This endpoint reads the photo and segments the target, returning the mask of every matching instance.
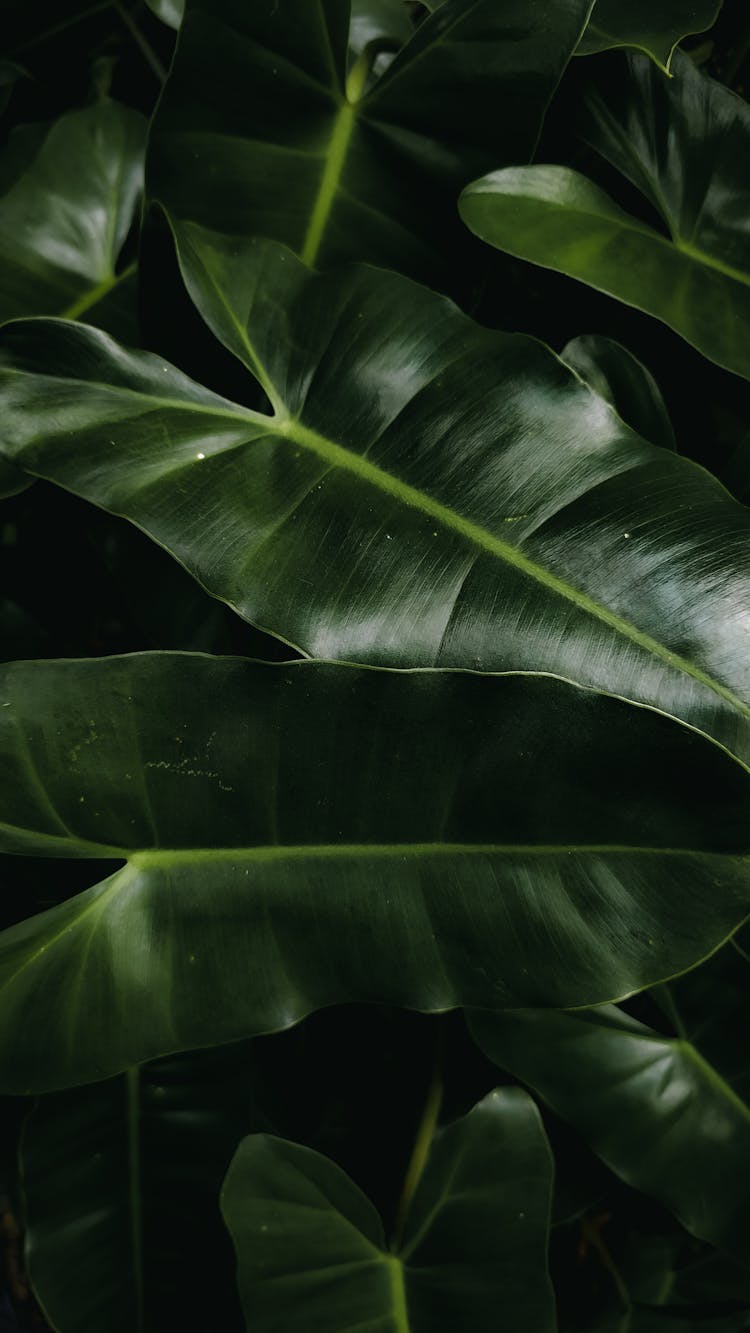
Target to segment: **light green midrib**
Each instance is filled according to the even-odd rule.
[[[405,857],[468,855],[473,856],[501,855],[514,856],[606,855],[615,854],[717,857],[733,856],[743,861],[750,857],[740,853],[706,852],[695,849],[648,847],[617,844],[522,844],[406,843],[343,844],[300,844],[210,848],[202,847],[123,850],[121,854],[135,869],[144,869],[151,865],[250,860],[262,862],[306,859],[310,858],[343,859],[358,857],[400,858]]]
[[[738,709],[745,717],[750,717],[750,707],[731,691],[691,662],[672,652],[659,642],[595,600],[537,564],[515,547],[420,491],[382,470],[365,459],[322,437],[297,421],[282,424],[280,433],[304,447],[309,447],[331,465],[345,467],[369,483],[377,486],[409,507],[416,508],[477,546],[498,557],[601,621],[671,667],[691,676]]]
[[[276,844],[228,847],[179,847],[131,848],[95,843],[73,837],[67,838],[51,837],[56,852],[62,842],[71,848],[102,859],[122,860],[138,870],[152,865],[193,864],[247,860],[261,862],[308,859],[393,858],[432,856],[539,856],[614,855],[663,856],[750,860],[750,853],[711,851],[688,847],[680,848],[609,843],[531,844],[443,842]],[[38,837],[34,851],[43,856],[48,836],[28,830],[28,838]]]
[[[410,1326],[408,1314],[405,1282],[403,1266],[399,1258],[394,1255],[385,1256],[385,1261],[388,1267],[390,1277],[392,1305],[394,1322],[394,1333],[410,1333]]]
[[[136,272],[137,268],[137,262],[133,262],[119,274],[109,276],[85,292],[58,317],[64,319],[75,320],[99,303],[102,299]]]
[[[137,1065],[125,1071],[127,1106],[128,1168],[130,1226],[134,1291],[136,1314],[136,1333],[142,1333],[144,1326],[144,1289],[142,1235],[143,1218],[142,1213],[140,1118],[140,1071]]]
[[[342,173],[356,117],[355,106],[345,101],[340,107],[334,121],[325,159],[325,163],[319,186],[300,253],[303,262],[312,267],[316,261],[331,212]]]

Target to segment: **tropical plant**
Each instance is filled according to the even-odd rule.
[[[743,932],[750,913],[750,353],[750,29],[740,0],[548,0],[117,0],[80,9],[8,0],[9,51],[0,73],[6,144],[0,153],[0,527],[8,574],[0,609],[0,845],[5,872],[0,917],[0,1329],[138,1333],[197,1328],[262,1333],[739,1333],[750,1328],[750,939]]]

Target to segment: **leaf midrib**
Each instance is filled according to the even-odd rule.
[[[561,856],[626,854],[630,855],[693,856],[724,858],[750,859],[742,852],[705,851],[701,849],[639,846],[612,843],[522,844],[439,842],[406,842],[402,843],[362,843],[298,844],[226,847],[164,848],[130,850],[122,849],[121,855],[137,870],[153,865],[246,860],[266,862],[314,858],[327,859],[368,858],[399,859],[438,856]]]

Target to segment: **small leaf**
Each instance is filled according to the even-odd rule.
[[[694,67],[689,58],[677,53],[673,61],[674,79],[667,79],[644,57],[627,57],[622,80],[609,78],[604,92],[590,96],[584,134],[590,143],[641,190],[664,220],[668,235],[624,212],[597,185],[569,167],[549,165],[506,168],[474,182],[461,194],[460,213],[470,230],[497,248],[576,278],[660,319],[717,364],[750,379],[750,237],[744,223],[750,208],[750,187],[744,165],[750,156],[750,106]]]
[[[85,110],[68,113],[48,129],[41,142],[25,133],[16,141],[35,150],[19,173],[17,143],[7,150],[13,166],[0,164],[0,177],[12,178],[0,202],[0,321],[24,315],[55,314],[77,319],[85,313],[90,322],[99,323],[126,338],[135,336],[131,267],[118,271],[117,261],[134,217],[142,187],[146,124],[144,116],[115,102],[104,101]]]
[[[265,1135],[245,1138],[232,1162],[222,1193],[222,1207],[238,1253],[240,1289],[248,1327],[254,1333],[352,1333],[366,1327],[378,1333],[452,1333],[461,1328],[490,1333],[502,1325],[535,1333],[555,1333],[554,1301],[546,1260],[553,1162],[539,1116],[531,1099],[519,1089],[503,1088],[488,1095],[466,1117],[445,1127],[435,1139],[408,1216],[402,1245],[388,1250],[381,1221],[370,1202],[336,1164],[307,1148]]]

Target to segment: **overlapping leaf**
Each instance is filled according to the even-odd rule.
[[[367,1327],[378,1333],[451,1333],[460,1328],[489,1333],[501,1326],[555,1333],[554,1301],[546,1261],[553,1164],[539,1115],[531,1099],[520,1090],[504,1088],[491,1093],[463,1119],[445,1127],[435,1139],[408,1214],[402,1240],[392,1249],[387,1245],[381,1219],[367,1198],[337,1165],[312,1150],[264,1135],[247,1138],[238,1150],[223,1188],[222,1205],[237,1248],[240,1286],[248,1327],[254,1333],[351,1333]]]
[[[746,164],[750,155],[750,108],[743,100],[696,69],[687,57],[677,54],[673,63],[674,79],[668,79],[644,57],[628,57],[621,80],[608,79],[605,91],[591,95],[584,131],[587,140],[642,191],[664,221],[667,234],[622,211],[595,183],[568,167],[543,165],[500,169],[467,187],[460,201],[461,214],[472,231],[502,250],[572,276],[660,319],[718,364],[750,379],[750,242],[746,225],[750,199]]]
[[[97,660],[11,664],[2,673],[3,849],[24,854],[122,859],[127,864],[95,887],[0,934],[0,1049],[5,1090],[56,1088],[104,1076],[159,1054],[283,1028],[317,1007],[361,999],[432,1011],[463,1004],[484,1008],[595,1003],[639,989],[698,961],[728,936],[750,911],[746,771],[717,746],[662,715],[546,677],[395,672],[309,662],[275,666],[238,659],[155,653]]]
[[[107,99],[85,110],[70,112],[51,126],[40,140],[35,128],[23,130],[6,150],[8,164],[0,164],[0,175],[13,177],[0,200],[0,321],[27,315],[52,314],[76,319],[85,313],[87,320],[128,339],[135,337],[133,266],[118,270],[118,259],[133,219],[142,188],[146,122],[141,114]],[[18,170],[19,145],[23,144],[24,169]]]
[[[492,1059],[535,1088],[561,1116],[575,1126],[610,1167],[631,1184],[655,1196],[673,1211],[687,1229],[747,1262],[750,1250],[750,1107],[701,1053],[685,1032],[670,1038],[661,1035],[612,1006],[587,1013],[556,1013],[533,1011],[500,1016],[474,1015],[469,1022],[474,1036]]]
[[[591,388],[612,405],[625,422],[644,438],[663,447],[674,450],[676,445],[673,428],[659,388],[649,370],[630,352],[612,339],[598,335],[582,335],[571,340],[560,353],[561,360],[578,374]]]
[[[456,258],[463,241],[455,213],[455,195],[474,176],[500,163],[530,160],[546,108],[588,16],[592,0],[560,0],[552,7],[531,7],[523,0],[449,0],[425,20],[379,78],[370,78],[377,45],[367,44],[360,60],[348,70],[350,8],[348,0],[286,0],[282,6],[274,0],[188,0],[174,65],[152,127],[149,171],[149,191],[178,217],[232,233],[270,237],[288,244],[310,264],[325,266],[345,258],[364,259],[446,285],[457,281]],[[357,5],[353,16],[360,27],[368,6]]]
[[[592,14],[578,48],[577,54],[585,55],[619,47],[632,47],[641,49],[667,72],[675,49],[682,38],[691,34],[703,32],[714,24],[721,7],[721,0],[659,0],[658,5],[652,0],[627,0],[626,5],[620,0],[597,0]]]
[[[253,372],[270,397],[273,416],[220,399],[153,355],[127,352],[93,330],[40,320],[8,326],[1,338],[2,447],[7,458],[139,524],[243,616],[314,656],[401,666],[429,665],[549,671],[662,708],[707,731],[745,758],[750,754],[750,513],[698,467],[642,440],[536,340],[480,329],[447,301],[395,275],[365,269],[316,278],[283,247],[219,237],[190,226],[180,232],[184,272],[193,297],[214,331]]]
[[[106,1082],[41,1098],[25,1125],[21,1161],[27,1219],[27,1261],[34,1290],[53,1327],[68,1333],[134,1333],[177,1325],[204,1326],[235,1327],[241,1315],[234,1288],[231,1246],[224,1239],[218,1203],[219,1188],[236,1145],[253,1125],[249,1056],[245,1045],[166,1059]]]

